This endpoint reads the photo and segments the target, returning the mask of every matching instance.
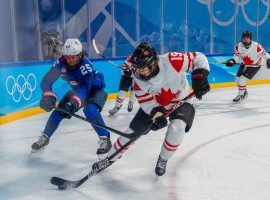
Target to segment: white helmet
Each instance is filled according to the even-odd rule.
[[[63,46],[62,50],[62,54],[65,55],[77,55],[81,53],[82,51],[82,46],[81,42],[77,39],[67,39]]]

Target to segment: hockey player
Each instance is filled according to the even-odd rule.
[[[130,87],[131,87],[131,91],[128,106],[128,112],[130,112],[133,110],[133,106],[135,101],[135,94],[132,87],[132,79],[131,74],[132,74],[129,61],[131,57],[130,55],[125,62],[122,67],[122,74],[119,87],[119,91],[115,102],[115,107],[109,111],[110,115],[113,115],[117,113],[121,107],[124,100],[127,92]]]
[[[242,33],[241,42],[240,42],[235,46],[234,53],[234,58],[226,61],[226,66],[230,67],[237,63],[241,63],[236,76],[236,80],[235,80],[238,86],[238,95],[233,99],[233,103],[239,103],[241,102],[248,97],[248,93],[246,88],[246,84],[247,80],[251,80],[260,69],[262,64],[266,59],[267,61],[267,68],[270,68],[270,64],[269,55],[260,44],[254,41],[252,41],[252,32],[247,30]]]
[[[44,130],[38,140],[32,146],[33,152],[40,149],[48,144],[51,137],[58,127],[61,121],[65,118],[70,119],[72,116],[66,113],[74,113],[82,108],[86,118],[98,124],[104,125],[104,122],[100,113],[104,105],[107,98],[107,93],[103,90],[105,86],[104,78],[102,73],[96,71],[87,57],[83,55],[82,43],[77,39],[67,39],[62,49],[62,55],[59,59],[55,61],[50,70],[44,77],[41,83],[42,97],[40,101],[40,107],[49,113],[55,107],[57,96],[52,90],[53,83],[60,77],[70,85],[72,89],[63,97],[58,106],[58,107],[67,112],[59,112],[58,110],[54,110],[51,114],[48,120]],[[99,155],[107,153],[111,147],[110,133],[106,130],[93,126],[99,137],[99,147],[97,150],[97,155]]]
[[[167,162],[172,156],[183,140],[185,132],[187,132],[191,129],[195,113],[195,109],[191,103],[182,101],[190,94],[189,86],[185,72],[192,70],[192,86],[195,96],[199,99],[210,90],[209,84],[207,79],[209,72],[209,65],[207,59],[203,54],[198,52],[186,53],[182,53],[174,52],[161,55],[157,55],[156,51],[147,42],[142,42],[135,50],[132,56],[131,61],[134,71],[132,74],[133,80],[133,87],[137,100],[140,105],[140,108],[132,120],[126,133],[131,134],[136,137],[145,134],[151,130],[157,130],[167,126],[167,118],[170,120],[164,141],[156,165],[155,172],[159,177],[165,174]],[[121,136],[116,141],[105,159],[96,163],[91,167],[95,170],[101,170],[107,167],[119,158],[127,150],[129,145],[115,156],[109,160],[108,157],[114,154],[120,148],[131,140]]]

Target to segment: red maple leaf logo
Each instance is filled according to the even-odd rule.
[[[156,95],[155,96],[156,101],[157,101],[160,105],[165,106],[171,103],[171,101],[177,97],[180,93],[180,91],[179,89],[176,93],[172,93],[171,89],[170,89],[167,91],[165,91],[162,87],[161,92]]]
[[[244,56],[242,59],[244,64],[248,65],[249,64],[253,64],[253,60],[248,56]]]

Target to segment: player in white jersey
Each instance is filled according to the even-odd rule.
[[[147,42],[142,42],[135,50],[131,59],[132,66],[133,88],[137,99],[140,105],[140,108],[132,120],[126,133],[138,136],[148,133],[151,130],[157,130],[166,127],[168,123],[167,118],[170,121],[167,130],[166,134],[159,156],[156,166],[155,172],[158,176],[162,176],[165,172],[167,162],[177,149],[183,140],[185,132],[188,132],[192,126],[195,113],[195,109],[190,101],[184,101],[191,93],[186,76],[186,71],[192,71],[192,86],[195,96],[199,99],[210,90],[209,84],[207,78],[210,69],[207,59],[203,54],[198,52],[186,53],[182,53],[174,52],[161,55],[157,55],[156,51]],[[115,157],[108,159],[110,156],[115,154],[125,144],[131,140],[121,136],[116,141],[108,154],[107,158],[98,162],[93,165],[93,169],[103,169],[115,161],[128,149],[130,145],[118,153]],[[108,164],[105,167],[104,163]]]
[[[270,69],[270,59],[269,61],[270,56],[269,55],[259,43],[252,41],[252,32],[250,31],[244,31],[241,38],[241,42],[236,45],[234,51],[234,58],[226,61],[226,66],[230,67],[237,63],[241,63],[241,64],[237,73],[236,80],[235,80],[238,86],[238,94],[233,100],[234,103],[239,103],[241,102],[248,97],[247,89],[246,88],[246,84],[247,80],[251,80],[259,70],[260,69],[262,64],[266,61],[268,69],[269,67]]]
[[[129,56],[123,65],[121,69],[122,69],[122,75],[120,80],[119,89],[115,103],[115,107],[109,111],[110,115],[113,115],[117,113],[121,107],[129,88],[131,88],[131,89],[128,106],[127,110],[130,112],[133,110],[133,105],[136,99],[135,96],[135,92],[133,91],[132,84],[132,76],[131,78],[132,73],[130,67],[130,62],[131,56]]]

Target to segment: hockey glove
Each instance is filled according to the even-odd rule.
[[[150,114],[151,118],[152,116],[153,124],[151,130],[155,131],[165,127],[167,126],[167,120],[165,116],[164,115],[164,114],[166,110],[162,107],[154,107]]]
[[[77,111],[78,111],[81,106],[81,101],[78,96],[72,95],[74,96],[71,96],[69,100],[61,104],[60,103],[58,107],[64,110],[66,112],[60,113],[65,117],[69,119],[71,118],[71,115],[69,114],[73,114]]]
[[[266,62],[266,65],[269,70],[270,68],[270,58],[268,58]]]
[[[207,77],[208,77],[209,71],[205,69],[195,69],[192,73],[192,86],[195,96],[200,100],[201,100],[203,95],[210,91],[210,88]]]
[[[40,108],[46,111],[46,112],[50,112],[55,106],[56,102],[56,98],[57,98],[55,93],[54,93],[50,91],[46,91],[48,92],[44,92],[40,101]]]
[[[131,77],[132,73],[131,69],[129,68],[122,68],[122,71],[125,76],[130,77]]]
[[[231,67],[235,64],[236,64],[235,60],[234,59],[230,59],[226,61],[225,64],[227,67]]]

